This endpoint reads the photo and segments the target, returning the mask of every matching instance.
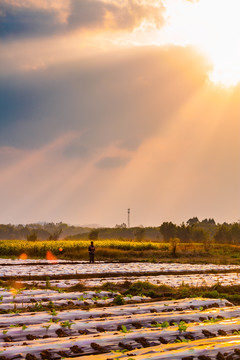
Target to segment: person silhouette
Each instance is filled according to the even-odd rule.
[[[91,245],[88,247],[89,255],[89,261],[90,263],[94,263],[94,259],[95,247],[93,241],[91,241]]]

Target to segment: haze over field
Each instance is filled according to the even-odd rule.
[[[61,221],[74,224],[94,223],[110,226],[127,221],[127,207],[132,209],[131,225],[158,225],[164,221],[183,222],[195,215],[201,218],[213,218],[218,222],[231,222],[240,219],[240,106],[240,52],[237,39],[240,29],[238,16],[240,8],[239,0],[130,0],[0,0],[0,179],[1,223],[29,223],[39,221]]]

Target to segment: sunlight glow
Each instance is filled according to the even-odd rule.
[[[28,257],[26,253],[22,253],[19,257],[20,260],[26,260]]]
[[[215,83],[219,83],[226,86],[233,86],[240,82],[240,48],[239,44],[240,24],[239,18],[240,10],[240,0],[202,0],[196,1],[174,0],[172,1],[165,1],[165,5],[167,9],[167,14],[166,18],[168,23],[165,29],[165,35],[169,42],[181,45],[191,45],[195,46],[206,54],[213,66],[213,70],[208,77]]]
[[[57,258],[49,249],[46,254],[46,259],[52,263],[57,263]]]

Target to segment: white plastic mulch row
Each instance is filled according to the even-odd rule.
[[[130,332],[136,329],[142,329],[142,331],[157,330],[161,329],[160,324],[168,322],[167,328],[159,333],[154,332],[154,336],[162,336],[168,342],[173,342],[178,336],[183,335],[183,339],[186,333],[188,337],[188,339],[194,340],[202,337],[204,333],[204,329],[217,335],[225,333],[230,334],[240,329],[240,308],[232,308],[207,309],[202,311],[189,310],[153,313],[138,314],[110,316],[106,313],[104,317],[91,317],[84,319],[72,314],[67,315],[60,312],[53,315],[46,322],[46,315],[38,317],[30,315],[21,318],[16,317],[8,319],[8,323],[5,318],[0,318],[0,322],[4,329],[0,334],[0,343],[7,338],[13,341],[20,341],[44,338],[47,334],[47,337],[57,337],[79,336],[79,333],[84,334],[96,334],[119,331],[124,326]],[[193,324],[187,324],[187,332],[181,334],[178,329],[178,326],[172,326],[176,323],[181,323],[182,321]],[[226,320],[219,321],[224,318]],[[152,332],[149,336],[153,336]]]
[[[135,350],[121,353],[113,353],[115,352],[99,355],[92,355],[77,357],[75,357],[75,360],[129,360],[129,359],[134,360],[201,360],[232,359],[236,360],[240,358],[240,335],[235,336],[223,337],[217,337],[209,339],[203,339],[187,343],[175,343],[177,344],[155,346],[142,349],[133,349]],[[68,360],[68,358],[64,359]]]
[[[97,305],[108,305],[114,301],[114,297],[120,293],[114,292],[104,291],[96,292],[92,291],[84,292],[72,292],[66,293],[50,290],[24,290],[18,293],[14,289],[12,292],[7,290],[0,290],[0,310],[19,310],[25,308],[31,308],[34,310],[38,310],[45,306],[49,306],[50,303],[52,307],[53,306],[65,306],[74,305],[78,306]],[[149,299],[149,298],[142,296],[135,296],[130,298],[126,296],[127,297],[123,297],[124,301],[129,302],[135,301],[137,302]]]
[[[124,318],[125,317],[138,316],[147,314],[151,314],[152,318],[155,318],[156,314],[162,313],[160,314],[166,321],[166,315],[171,317],[171,313],[175,314],[176,311],[191,311],[191,317],[195,308],[196,312],[200,309],[199,317],[203,317],[206,316],[204,308],[209,309],[211,317],[223,316],[222,312],[223,310],[227,317],[237,317],[240,310],[240,307],[231,307],[229,302],[225,300],[205,299],[196,299],[177,300],[164,302],[164,301],[150,303],[132,304],[128,304],[120,306],[116,306],[96,308],[91,308],[87,311],[81,308],[62,311],[57,310],[57,314],[55,316],[52,311],[46,312],[46,311],[26,313],[22,313],[0,314],[0,327],[2,327],[25,324],[26,325],[38,324],[51,321],[51,319],[56,318],[62,321],[87,320],[99,318],[100,319],[108,319],[118,317]],[[217,306],[217,309],[210,309]],[[226,311],[225,306],[229,306]]]
[[[147,353],[150,353],[153,346],[157,346],[161,344],[161,339],[165,339],[173,344],[177,340],[186,340],[187,333],[180,332],[175,325],[175,329],[170,329],[168,334],[166,334],[166,330],[152,329],[148,329],[132,330],[131,332],[125,333],[118,331],[114,333],[110,332],[104,333],[100,336],[94,335],[88,335],[40,339],[24,344],[20,342],[15,345],[14,347],[10,346],[4,349],[0,343],[0,351],[3,351],[4,356],[11,359],[18,354],[22,354],[19,357],[25,358],[27,354],[31,354],[40,358],[42,353],[47,350],[50,355],[51,353],[51,358],[59,358],[60,353],[64,357],[69,356],[73,356],[77,354],[91,354],[99,352],[107,352],[127,349],[133,355],[138,348],[150,348]],[[202,328],[197,326],[191,328],[188,332],[194,331],[197,340],[205,341],[206,337],[202,332]],[[211,339],[211,343],[215,343],[215,347],[219,346],[221,349],[223,339],[219,338],[214,333]],[[188,348],[194,348],[196,340],[188,343]],[[240,347],[240,336],[236,335],[233,339],[238,341]],[[217,325],[215,325],[216,331],[217,333]],[[229,335],[230,339],[233,335]]]
[[[217,274],[200,274],[178,275],[166,275],[144,276],[115,277],[105,278],[77,279],[72,279],[50,280],[49,282],[52,287],[67,288],[75,285],[80,282],[84,285],[88,287],[96,287],[101,285],[107,282],[113,282],[118,284],[122,284],[126,281],[130,282],[143,281],[147,281],[152,284],[157,285],[163,284],[172,287],[178,287],[183,284],[191,286],[212,286],[219,283],[223,286],[234,285],[240,285],[240,273],[221,273]],[[30,284],[40,286],[45,286],[47,281],[41,281],[35,280],[33,281],[22,281]]]
[[[50,302],[48,301],[67,300],[78,300],[92,299],[112,298],[118,294],[117,292],[104,291],[94,292],[96,291],[80,292],[60,292],[52,290],[40,290],[42,289],[34,290],[20,290],[19,292],[13,289],[11,290],[0,290],[0,304],[9,303],[13,302],[16,303],[35,303],[41,301]]]
[[[87,263],[75,264],[65,264],[61,262],[57,264],[39,264],[26,266],[21,264],[19,260],[19,265],[11,266],[0,266],[0,277],[9,276],[49,276],[83,274],[99,274],[118,273],[123,274],[147,272],[180,272],[191,271],[200,273],[206,271],[219,271],[240,269],[240,266],[236,265],[218,265],[212,264],[198,265],[184,264],[152,263],[99,263],[91,264]]]
[[[234,323],[223,320],[215,323],[211,321],[182,325],[181,318],[188,321],[215,319],[219,320],[226,316],[238,315],[239,309],[227,307],[223,308],[220,306],[232,306],[228,301],[211,299],[187,299],[185,300],[116,306],[113,307],[85,310],[81,309],[62,312],[52,314],[42,313],[12,314],[0,315],[0,325],[2,331],[0,335],[0,351],[4,359],[15,359],[16,357],[29,360],[42,359],[50,359],[88,354],[89,355],[101,352],[119,351],[125,349],[133,352],[138,348],[155,346],[161,344],[178,340],[196,339],[219,335],[219,331],[223,331],[227,334],[231,335],[233,331],[240,329],[239,318],[235,318]],[[161,326],[158,321],[164,324],[168,318],[177,321],[178,325],[169,325]],[[214,309],[206,309],[213,306],[217,307]],[[6,326],[6,321],[12,324]],[[31,323],[34,319],[37,323]],[[198,308],[199,315],[195,309]],[[204,333],[204,329],[209,329]],[[202,319],[198,318],[201,314]]]
[[[97,305],[106,306],[112,303],[114,303],[114,299],[113,298],[110,298],[106,299],[100,299],[94,300],[90,299],[82,300],[70,300],[72,299],[65,300],[54,300],[52,301],[52,305],[57,307],[64,306],[74,305],[77,306],[88,306]],[[44,306],[49,306],[49,301],[40,301],[42,302],[29,304],[30,303],[14,303],[0,304],[0,310],[19,310],[24,309],[26,308],[31,309],[34,311],[43,307]],[[138,302],[149,299],[150,298],[139,296],[134,296],[134,297],[130,299],[127,297],[123,297],[124,301],[129,302],[135,301]]]
[[[0,258],[0,265],[8,265],[6,264],[12,265],[21,264],[28,265],[29,263],[42,264],[52,264],[53,262],[53,260],[41,259],[10,259]],[[58,259],[57,262],[60,263],[68,263],[73,262],[75,261],[68,260],[64,260]],[[86,261],[80,261],[83,262],[88,262]]]

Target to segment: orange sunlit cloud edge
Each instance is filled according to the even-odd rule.
[[[137,46],[158,46],[169,45],[192,46],[203,52],[214,68],[209,72],[209,79],[215,83],[224,86],[236,86],[240,80],[240,52],[236,43],[235,33],[239,33],[240,27],[237,15],[240,9],[240,4],[234,0],[225,1],[211,0],[188,1],[184,0],[160,1],[134,1],[129,4],[125,2],[95,0],[96,8],[93,12],[93,5],[87,0],[80,2],[43,2],[28,0],[23,2],[6,0],[0,6],[0,21],[4,18],[2,36],[8,37],[8,33],[4,29],[5,22],[7,23],[7,14],[15,11],[16,22],[20,28],[21,42],[24,42],[24,50],[17,37],[15,42],[10,30],[11,41],[3,43],[1,47],[3,62],[2,70],[6,73],[7,69],[14,68],[23,71],[37,71],[58,63],[64,61],[76,60],[80,57],[118,49]],[[39,23],[35,29],[33,25],[30,38],[27,27],[25,31],[23,19],[24,10],[32,12],[33,16],[38,17],[39,9],[44,10],[46,16],[53,15],[53,21],[43,18],[42,23],[46,23],[44,31]],[[10,52],[18,52],[18,57],[9,57]],[[35,33],[36,38],[32,38]]]

